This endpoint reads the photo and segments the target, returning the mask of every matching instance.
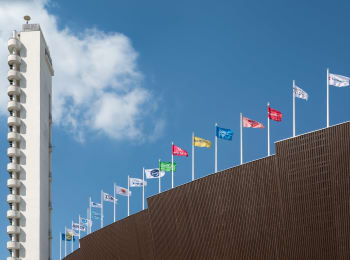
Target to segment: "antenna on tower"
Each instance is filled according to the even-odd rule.
[[[25,22],[26,20],[26,24],[28,24],[28,23],[31,19],[32,18],[28,15],[24,16],[24,18]]]

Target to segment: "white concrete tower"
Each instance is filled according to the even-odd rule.
[[[10,192],[7,198],[10,208],[6,214],[11,224],[6,228],[11,240],[6,243],[11,255],[7,260],[23,259],[32,260],[51,260],[51,178],[52,174],[51,167],[51,101],[53,68],[48,47],[38,24],[24,24],[21,32],[14,31],[8,43],[9,54],[8,59],[9,68],[8,77],[9,82],[8,93],[9,97],[8,108],[9,113],[8,122],[9,129],[8,138],[9,143],[8,154],[10,161],[7,167],[10,177],[7,184]]]

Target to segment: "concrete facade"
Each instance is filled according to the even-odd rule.
[[[51,183],[52,179],[51,158],[52,145],[51,140],[51,112],[52,82],[53,70],[49,50],[38,24],[25,24],[21,33],[14,32],[8,44],[10,55],[15,56],[16,60],[10,67],[9,75],[18,75],[9,77],[10,84],[8,93],[11,101],[17,103],[9,108],[11,120],[17,120],[17,122],[9,124],[9,136],[10,148],[16,149],[14,153],[8,154],[14,170],[9,171],[10,177],[17,184],[9,186],[11,194],[17,196],[17,201],[10,204],[11,209],[19,214],[14,218],[10,217],[11,227],[17,227],[15,232],[10,233],[11,241],[17,244],[14,246],[8,245],[11,255],[8,259],[34,259],[43,260],[51,259],[51,241],[52,237],[51,230]]]

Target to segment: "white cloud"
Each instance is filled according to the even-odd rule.
[[[45,8],[46,0],[6,0],[1,2],[0,11],[0,46],[6,46],[11,31],[23,23],[23,15],[30,14],[32,18],[32,23],[40,23],[51,52],[55,73],[53,80],[53,111],[54,123],[74,132],[79,140],[84,140],[85,131],[92,131],[96,133],[103,133],[114,139],[127,139],[153,140],[155,135],[160,135],[165,122],[153,120],[150,112],[154,112],[156,108],[152,103],[152,95],[150,91],[141,87],[143,76],[137,67],[137,53],[133,48],[129,38],[118,32],[107,33],[94,29],[85,29],[77,35],[67,27],[62,30],[58,29],[56,17],[48,12]],[[6,88],[0,88],[0,113],[7,115],[6,110],[7,97],[5,93]],[[153,130],[145,135],[143,124],[145,120],[151,120],[155,126]],[[0,48],[0,60],[5,61],[8,53],[6,48]],[[3,61],[0,66],[0,74],[6,76],[8,68]],[[1,76],[0,81],[3,86],[8,83]],[[153,109],[144,109],[149,106]]]

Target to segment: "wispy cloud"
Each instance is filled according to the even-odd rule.
[[[40,23],[51,52],[55,73],[53,80],[53,115],[55,124],[73,132],[78,140],[83,141],[87,132],[107,134],[112,139],[128,139],[151,140],[160,135],[164,126],[164,121],[153,118],[152,113],[158,108],[152,105],[152,92],[142,87],[143,75],[137,67],[137,61],[138,55],[132,46],[130,39],[126,36],[117,32],[103,32],[95,28],[91,29],[85,28],[79,34],[75,33],[67,27],[61,30],[57,27],[57,17],[49,13],[45,7],[47,0],[6,0],[1,2],[0,11],[0,46],[6,46],[11,31],[23,23],[23,15],[30,14],[33,19],[32,23]],[[6,110],[7,98],[5,92],[7,88],[0,88],[0,113],[7,115]],[[5,78],[8,68],[4,62],[0,66],[0,73],[5,76],[0,79],[1,84],[6,86]],[[8,53],[6,48],[0,48],[0,60],[6,61]],[[145,133],[144,121],[152,122],[155,127]]]

